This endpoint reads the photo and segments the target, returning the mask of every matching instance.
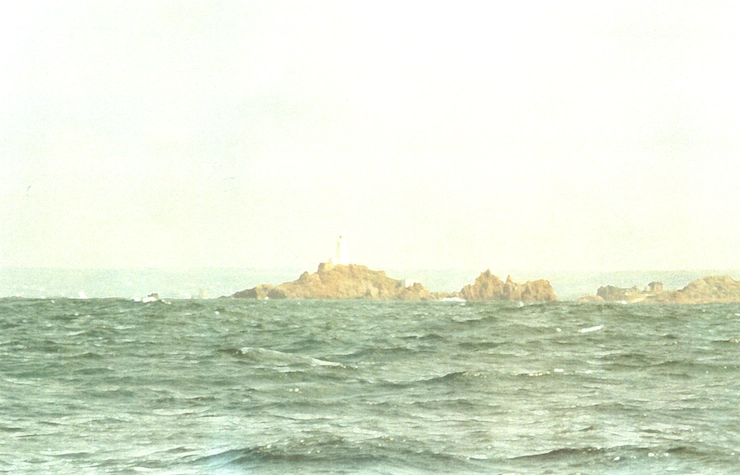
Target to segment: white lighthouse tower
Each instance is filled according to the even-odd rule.
[[[350,265],[350,259],[346,241],[343,235],[344,234],[340,234],[337,240],[336,245],[335,254],[333,258],[331,259],[331,263],[335,265]]]

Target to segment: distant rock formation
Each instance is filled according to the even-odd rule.
[[[230,297],[237,298],[248,298],[261,300],[265,300],[269,297],[269,293],[275,286],[268,284],[261,284],[253,288],[237,292]]]
[[[621,288],[610,285],[598,287],[596,295],[606,302],[620,302],[626,300],[636,299],[642,293],[636,285],[630,288]]]
[[[492,274],[490,270],[486,270],[477,277],[474,284],[465,285],[459,292],[459,296],[465,300],[488,301],[492,300],[497,301],[509,301],[540,302],[557,301],[557,297],[549,281],[545,280],[528,281],[523,284],[517,284],[509,275],[505,283],[498,277]]]
[[[658,282],[650,282],[646,288],[645,291],[652,293],[663,292],[664,290],[664,286],[662,283]]]
[[[488,270],[480,274],[474,284],[466,285],[458,292],[431,292],[420,283],[412,280],[399,280],[388,277],[384,271],[375,271],[359,264],[336,265],[331,262],[319,264],[317,272],[311,274],[305,271],[297,280],[283,283],[277,286],[264,284],[235,293],[229,297],[265,300],[270,299],[320,299],[339,300],[356,299],[379,300],[457,300],[541,302],[558,301],[549,280],[537,280],[521,284],[514,282],[510,276],[504,282]]]
[[[233,298],[282,299],[329,299],[334,300],[357,299],[380,300],[431,300],[435,298],[430,291],[418,282],[414,282],[407,286],[405,281],[387,277],[384,271],[374,271],[364,266],[355,264],[343,265],[334,265],[330,263],[321,263],[316,273],[311,274],[304,272],[297,280],[283,283],[275,287],[265,284],[233,294]]]
[[[665,291],[657,294],[655,301],[679,303],[733,303],[740,302],[740,281],[737,281],[728,276],[708,276],[703,278],[692,281],[683,288],[677,291]]]
[[[155,292],[156,293],[151,293],[146,296],[148,297],[140,298],[134,298],[134,301],[137,302],[149,303],[159,301],[160,299],[159,294]],[[85,293],[81,292],[80,291],[81,297],[79,298],[87,298],[86,296],[84,297],[81,296]]]
[[[599,287],[596,296],[588,296],[581,298],[578,302],[614,302],[637,303],[675,303],[688,304],[711,303],[735,303],[740,302],[740,281],[735,280],[728,276],[709,276],[692,281],[681,290],[665,290],[663,284],[658,282],[652,282],[641,291],[635,286],[631,288],[620,288],[612,286]]]

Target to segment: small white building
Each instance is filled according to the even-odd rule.
[[[330,260],[331,264],[336,265],[348,265],[351,263],[347,246],[346,240],[343,235],[340,234],[336,243],[335,255]]]

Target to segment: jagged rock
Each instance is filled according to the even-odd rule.
[[[733,303],[740,302],[740,281],[737,281],[728,276],[709,276],[692,281],[682,289],[675,291],[665,291],[657,294],[654,301],[672,303],[689,303],[693,304],[706,303]]]
[[[518,301],[522,300],[522,290],[518,284],[514,282],[510,275],[508,275],[503,287],[503,294],[504,300]]]
[[[435,291],[431,293],[434,300],[446,300],[452,299],[457,300],[462,298],[458,291],[449,292],[441,291]]]
[[[269,284],[261,284],[253,288],[244,290],[236,293],[231,296],[233,298],[249,298],[254,299],[263,300],[267,299],[270,291],[273,290],[274,286]]]
[[[640,292],[636,286],[629,289],[618,288],[613,286],[600,287],[597,291],[597,300],[587,296],[578,300],[583,302],[588,301],[603,301],[609,302],[622,301],[629,303],[675,303],[688,304],[711,303],[735,303],[740,302],[740,281],[736,281],[728,276],[709,276],[692,281],[681,290],[665,290],[663,284],[659,282],[652,282]]]
[[[620,302],[629,300],[630,296],[639,293],[639,289],[636,285],[631,288],[621,288],[610,285],[598,287],[596,295],[607,302]]]
[[[499,277],[493,275],[489,269],[479,275],[473,284],[465,285],[460,292],[461,297],[467,300],[504,300],[503,295],[503,290],[504,284]]]
[[[645,288],[644,292],[656,293],[657,292],[663,292],[664,290],[664,286],[662,283],[658,282],[650,282],[646,288]]]
[[[542,279],[532,281],[528,281],[521,285],[521,295],[520,300],[524,302],[548,302],[557,301],[557,297],[555,294],[551,284],[549,281]]]
[[[578,302],[619,302],[634,303],[646,301],[650,301],[663,291],[663,284],[659,282],[651,282],[642,291],[636,285],[630,288],[622,288],[610,285],[599,287],[595,297],[591,296],[582,297]]]
[[[258,298],[260,287],[264,295],[272,299],[338,299],[399,300],[434,300],[432,293],[421,284],[417,282],[407,286],[404,281],[387,277],[384,271],[374,271],[364,266],[355,264],[343,265],[334,265],[330,263],[321,263],[318,268],[317,272],[312,274],[305,272],[299,276],[297,280],[280,284],[276,287],[260,286],[235,294],[234,297],[241,296],[245,298]]]
[[[460,292],[431,292],[419,282],[399,280],[388,277],[384,271],[374,271],[364,266],[355,264],[337,265],[327,262],[319,265],[316,273],[303,272],[295,281],[285,282],[277,286],[264,284],[235,293],[231,298],[272,299],[338,299],[399,300],[439,300],[448,299],[483,300],[503,300],[533,302],[556,301],[556,297],[549,281],[537,280],[521,284],[514,282],[510,275],[504,282],[488,270],[480,274],[473,284],[464,286]]]
[[[491,273],[490,268],[479,275],[476,279],[474,284],[469,284],[463,287],[459,293],[461,297],[467,300],[506,300],[533,302],[558,301],[549,281],[545,280],[539,280],[517,284],[509,275],[505,283],[499,278]]]

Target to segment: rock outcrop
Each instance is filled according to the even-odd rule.
[[[248,298],[262,300],[269,298],[269,293],[275,286],[268,284],[261,284],[253,288],[237,292],[230,297],[237,298]]]
[[[466,285],[458,292],[431,292],[419,282],[389,278],[384,271],[375,271],[358,264],[338,265],[323,262],[313,274],[305,272],[295,281],[285,282],[277,286],[264,284],[235,293],[231,298],[266,299],[318,299],[339,300],[356,299],[379,300],[456,300],[541,302],[558,301],[549,280],[532,281],[521,284],[514,282],[510,275],[504,282],[488,270],[479,275],[474,284]]]
[[[240,298],[300,299],[325,299],[336,300],[357,299],[380,300],[430,300],[435,299],[431,292],[418,282],[414,282],[407,286],[405,281],[389,278],[384,271],[374,271],[364,266],[355,264],[341,265],[334,265],[330,263],[321,263],[316,273],[311,274],[304,272],[297,280],[283,283],[275,287],[264,285],[236,293],[231,297]]]
[[[620,288],[612,286],[603,286],[598,289],[596,297],[588,296],[581,298],[578,302],[614,302],[637,303],[674,303],[689,304],[712,303],[740,303],[740,281],[735,280],[728,276],[709,276],[692,281],[681,290],[665,290],[663,284],[658,282],[652,282],[641,291],[635,286],[631,288]]]
[[[690,303],[694,304],[703,303],[735,303],[740,302],[740,281],[737,281],[728,276],[708,276],[703,278],[692,281],[682,289],[675,291],[665,291],[657,293],[654,300],[659,302],[674,303]]]
[[[463,287],[459,293],[460,297],[466,300],[487,301],[493,300],[498,301],[548,302],[558,300],[549,281],[545,280],[528,281],[523,284],[517,284],[509,275],[505,283],[498,277],[492,274],[490,270],[486,270],[477,277],[474,284],[469,284]]]
[[[627,301],[637,299],[640,297],[641,292],[637,286],[634,286],[630,288],[622,288],[610,285],[598,287],[596,295],[598,297],[603,301],[608,302],[616,302]]]

